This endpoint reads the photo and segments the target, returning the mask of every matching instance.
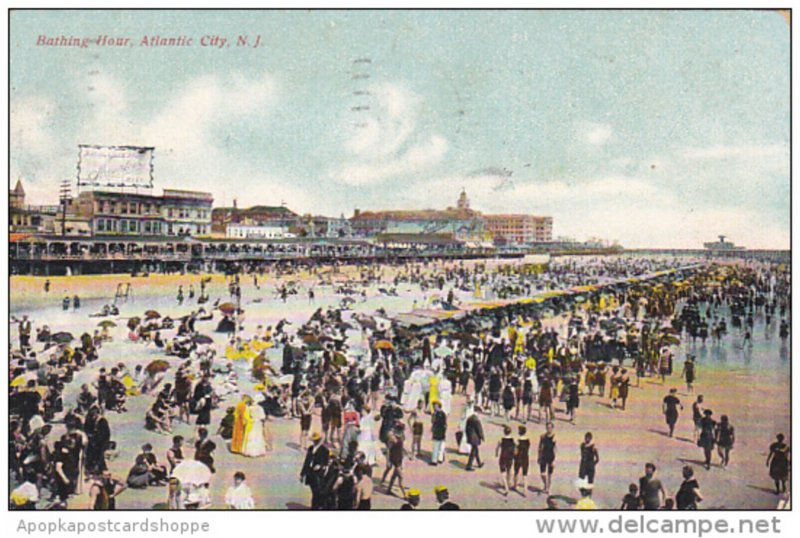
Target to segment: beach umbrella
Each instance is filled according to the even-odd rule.
[[[196,460],[184,460],[175,467],[171,476],[179,480],[183,486],[192,485],[198,486],[209,483],[211,478],[211,470],[203,463]]]
[[[340,352],[335,352],[333,358],[333,362],[338,366],[345,366],[347,363],[347,359],[344,353]]]
[[[168,361],[161,359],[157,359],[148,364],[145,370],[148,374],[153,375],[157,373],[163,372],[169,369],[170,365]]]
[[[220,305],[219,305],[218,309],[227,315],[231,314],[236,311],[236,307],[233,303],[227,302]]]
[[[139,324],[141,320],[139,317],[134,316],[129,319],[127,323],[127,326],[130,330],[134,330]]]
[[[386,340],[380,340],[375,343],[374,347],[377,349],[386,350],[384,349],[394,350],[394,346],[390,341]]]
[[[161,318],[161,314],[154,310],[149,310],[144,313],[145,319],[156,319]]]
[[[117,325],[116,323],[110,320],[104,320],[98,323],[98,327],[105,328],[116,327]]]
[[[200,334],[198,334],[193,337],[193,341],[198,344],[202,345],[211,344],[213,343],[213,339],[210,337],[206,335]]]
[[[22,387],[26,386],[28,379],[24,374],[18,376],[10,383],[10,387]]]
[[[58,332],[51,335],[50,340],[59,344],[69,343],[74,340],[74,336],[68,332]]]

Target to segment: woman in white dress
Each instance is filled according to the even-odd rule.
[[[469,397],[465,406],[461,420],[459,424],[460,440],[458,450],[459,454],[466,455],[470,455],[471,447],[467,441],[466,430],[466,422],[471,415],[475,413],[474,406],[474,402],[471,397]]]
[[[358,438],[358,450],[364,453],[366,463],[371,466],[377,464],[377,454],[374,434],[375,420],[372,414],[370,406],[364,406],[363,410],[363,414],[360,419],[360,430]]]
[[[416,409],[420,400],[424,401],[424,390],[423,379],[426,375],[423,370],[417,369],[412,372],[409,378],[405,381],[403,390],[402,405],[404,411],[409,412]]]
[[[440,373],[436,375],[440,378],[439,385],[439,398],[442,405],[442,408],[445,413],[449,415],[451,411],[452,393],[452,382]]]
[[[264,424],[266,419],[266,415],[262,407],[257,403],[253,403],[248,408],[248,412],[252,421],[244,443],[243,455],[249,457],[258,457],[266,455],[267,450],[264,433]]]

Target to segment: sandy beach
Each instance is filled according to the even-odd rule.
[[[705,498],[701,509],[772,509],[778,503],[765,464],[768,447],[778,432],[790,434],[789,351],[781,346],[774,323],[769,330],[757,319],[752,350],[740,347],[738,333],[725,337],[720,347],[683,344],[675,351],[678,359],[673,376],[663,385],[653,377],[644,379],[641,388],[632,388],[627,411],[609,409],[609,398],[583,396],[575,425],[568,423],[558,403],[556,418],[557,458],[552,491],[562,508],[569,508],[579,496],[574,484],[578,472],[579,446],[585,432],[592,431],[601,457],[593,496],[600,508],[618,508],[629,484],[638,482],[645,462],[654,462],[668,491],[673,494],[681,483],[680,468],[687,463],[694,466]],[[37,323],[47,322],[54,331],[66,330],[78,335],[93,328],[97,320],[87,317],[112,298],[118,283],[132,283],[134,299],[120,306],[119,326],[113,330],[114,341],[103,345],[99,360],[77,374],[64,392],[65,406],[72,406],[81,384],[96,380],[98,368],[124,362],[129,369],[164,356],[160,350],[127,340],[124,319],[150,308],[176,318],[197,307],[193,301],[179,306],[174,296],[178,285],[199,287],[199,275],[155,275],[145,278],[114,275],[51,278],[51,293],[43,293],[44,277],[11,277],[11,316],[29,315]],[[464,472],[466,457],[454,453],[454,435],[466,399],[457,394],[449,419],[447,464],[432,468],[424,461],[409,461],[405,468],[405,485],[422,490],[422,508],[435,508],[434,485],[449,485],[452,498],[464,508],[545,509],[537,465],[532,462],[526,498],[514,490],[507,498],[501,495],[500,475],[493,449],[502,434],[503,418],[481,415],[487,439],[480,451],[486,466],[471,473]],[[229,453],[224,440],[213,435],[217,472],[210,487],[214,508],[224,507],[224,494],[236,470],[246,473],[258,509],[308,508],[311,493],[298,479],[304,455],[299,448],[299,420],[272,418],[269,423],[274,440],[273,450],[264,457],[251,459]],[[727,413],[736,429],[737,439],[729,468],[702,469],[702,450],[692,442],[691,396],[678,376],[687,351],[698,355],[698,381],[694,391],[702,393],[716,417]],[[305,322],[317,308],[337,305],[340,298],[329,286],[317,286],[313,304],[301,292],[283,303],[273,294],[278,279],[268,275],[257,290],[247,276],[241,281],[246,319],[243,337],[251,336],[258,325],[271,325],[284,318],[296,324]],[[149,441],[162,462],[172,437],[144,430],[144,415],[152,396],[129,397],[127,414],[108,413],[113,438],[119,445],[119,456],[108,464],[112,472],[123,480],[142,444]],[[416,286],[400,284],[397,297],[386,297],[369,288],[367,301],[355,303],[352,311],[370,313],[381,306],[391,313],[410,311],[414,301],[427,301]],[[165,507],[167,488],[125,491],[117,501],[118,508],[145,509]],[[672,386],[678,387],[684,409],[674,439],[668,439],[660,402]],[[398,509],[402,501],[376,487],[372,506],[377,509]],[[254,390],[247,361],[234,361],[243,394]],[[212,275],[208,289],[211,300],[228,298],[223,275]],[[198,331],[213,336],[221,358],[225,343],[224,335],[212,333],[216,322],[198,322]],[[63,294],[80,296],[83,304],[79,311],[61,311]],[[212,413],[212,434],[227,408],[239,400],[233,395]],[[534,446],[545,426],[535,422],[527,424]],[[70,501],[70,508],[85,508],[88,501],[85,492]],[[282,278],[308,285],[315,279],[303,273]],[[192,427],[177,422],[172,433],[192,437]],[[544,324],[563,328],[564,317],[546,319]],[[429,417],[422,451],[430,451]],[[268,352],[274,364],[280,365],[279,349]],[[376,484],[386,463],[379,455]],[[360,342],[358,331],[351,332],[349,341]],[[459,298],[466,302],[475,299],[460,291]],[[316,414],[311,429],[318,429],[320,417]],[[17,327],[11,327],[12,340],[16,343]],[[342,274],[353,274],[349,267]]]

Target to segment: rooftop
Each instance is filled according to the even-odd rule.
[[[469,209],[457,209],[449,208],[445,210],[424,209],[422,210],[392,210],[370,211],[364,211],[354,215],[351,220],[385,220],[408,221],[452,220],[474,218],[480,216],[480,213]]]

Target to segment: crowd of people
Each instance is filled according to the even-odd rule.
[[[200,294],[178,288],[177,304],[196,302],[199,308],[176,320],[150,310],[126,323],[131,345],[156,346],[165,357],[131,369],[123,361],[111,368],[99,368],[94,383],[82,385],[77,399],[65,403],[62,394],[77,372],[96,362],[115,325],[109,310],[92,335],[85,332],[74,346],[72,334],[36,330],[42,349],[36,352],[27,315],[18,320],[18,344],[11,349],[11,409],[10,444],[13,508],[66,508],[74,495],[89,492],[89,509],[114,509],[116,498],[127,489],[164,488],[169,509],[211,507],[208,490],[215,468],[215,450],[224,449],[243,457],[260,458],[272,451],[271,420],[296,420],[303,461],[298,463],[299,479],[309,488],[311,509],[370,510],[375,492],[398,497],[398,509],[417,509],[423,493],[403,475],[407,461],[425,459],[432,466],[445,464],[451,439],[467,473],[486,465],[484,420],[501,418],[502,435],[493,452],[498,464],[497,491],[505,497],[513,490],[527,496],[530,459],[535,457],[548,507],[559,508],[552,486],[558,451],[577,450],[581,460],[576,475],[580,508],[592,508],[602,449],[588,430],[578,447],[557,446],[556,420],[583,427],[579,411],[587,398],[603,401],[611,411],[625,414],[632,387],[646,377],[672,384],[677,343],[712,337],[712,346],[732,330],[744,349],[752,345],[753,320],[760,316],[768,324],[779,323],[782,342],[787,339],[791,306],[789,272],[771,264],[686,267],[680,260],[615,258],[553,262],[548,268],[476,264],[407,264],[396,267],[365,266],[349,277],[315,266],[304,296],[313,304],[315,288],[329,286],[345,298],[338,307],[318,308],[304,324],[292,324],[287,320],[246,331],[242,289],[247,270],[229,276],[228,302],[210,304],[206,278],[199,281]],[[155,434],[173,436],[171,448],[160,461],[147,442],[135,458],[125,479],[111,475],[107,465],[117,450],[107,416],[127,413],[126,398],[151,398],[141,425]],[[696,509],[704,498],[693,468],[686,464],[675,496],[669,494],[650,462],[643,477],[625,493],[621,509]],[[721,467],[728,466],[735,443],[732,410],[713,411],[699,394],[692,406],[695,441],[710,469],[716,447]],[[400,285],[418,289],[414,313],[434,311],[433,317],[393,315],[380,308],[372,315],[349,310],[369,294],[392,295]],[[769,448],[768,471],[778,494],[786,493],[791,453],[782,433]],[[226,508],[245,509],[257,506],[243,473],[237,470],[225,498]],[[673,437],[683,406],[673,387],[662,401],[668,436]],[[697,362],[689,355],[680,373],[690,394],[699,374]],[[433,491],[439,509],[458,509],[444,484]],[[301,285],[282,283],[273,301],[301,294]],[[214,337],[199,333],[196,323],[220,318]],[[250,380],[241,380],[232,365],[235,360],[249,360]],[[192,440],[172,434],[176,422],[192,425]],[[212,410],[226,407],[221,423],[212,425]],[[455,398],[464,399],[463,413],[453,416]],[[52,440],[54,426],[63,423],[66,432]],[[258,270],[252,272],[254,289],[260,291]],[[470,295],[481,306],[468,309]],[[554,317],[564,320],[560,326],[546,322]],[[544,431],[532,436],[534,424]]]

